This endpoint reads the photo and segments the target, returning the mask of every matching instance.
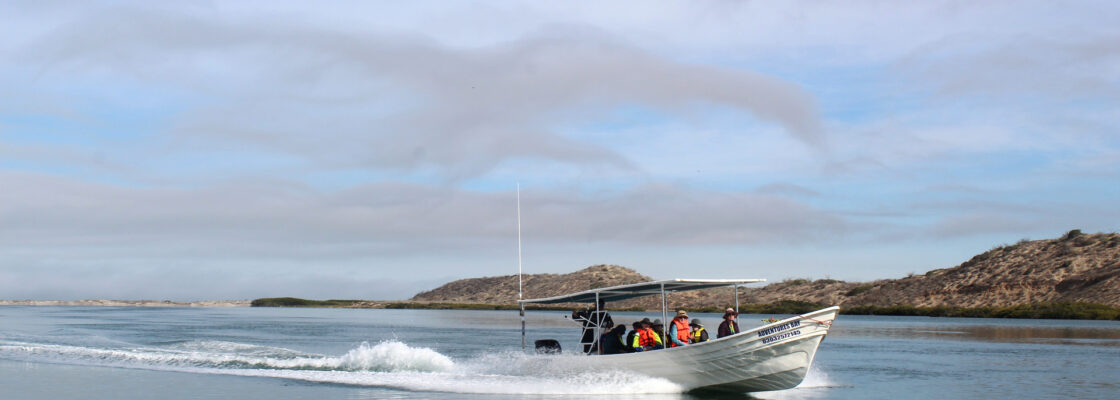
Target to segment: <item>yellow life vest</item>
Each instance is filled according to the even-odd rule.
[[[701,327],[699,327],[696,331],[692,332],[691,339],[693,343],[698,343],[702,341],[702,335],[705,330],[705,328]]]

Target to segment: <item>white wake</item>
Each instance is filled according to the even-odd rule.
[[[21,359],[35,361],[243,376],[269,377],[338,384],[393,388],[406,390],[482,394],[624,394],[681,393],[683,388],[666,380],[612,371],[576,372],[549,369],[546,363],[534,362],[537,356],[517,352],[492,354],[456,361],[429,348],[413,347],[398,341],[385,341],[372,345],[365,343],[339,356],[319,355],[281,348],[217,341],[199,341],[159,347],[98,348],[66,345],[0,341],[0,358]]]

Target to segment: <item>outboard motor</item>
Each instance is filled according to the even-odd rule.
[[[535,350],[537,354],[559,354],[562,352],[560,343],[554,339],[542,339],[535,341]]]

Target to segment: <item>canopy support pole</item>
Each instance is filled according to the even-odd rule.
[[[596,305],[595,312],[592,317],[595,319],[595,335],[592,339],[592,344],[596,349],[598,354],[602,355],[602,350],[600,341],[601,335],[601,327],[603,322],[603,318],[599,307],[600,302],[599,293],[595,293],[596,297],[595,304]]]
[[[662,333],[666,340],[668,340],[668,336],[666,328],[668,324],[667,315],[667,301],[666,296],[665,287],[664,283],[660,283],[660,288],[662,300],[662,316],[663,314],[662,322],[663,320],[662,329]],[[662,345],[665,345],[667,349],[667,343]]]
[[[735,299],[735,312],[738,313],[739,311],[739,301],[738,284],[734,284],[736,285],[733,285],[734,289]]]

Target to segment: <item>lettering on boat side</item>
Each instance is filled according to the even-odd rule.
[[[767,344],[779,340],[787,338],[801,334],[800,329],[792,331],[773,336],[763,339],[762,344]]]
[[[793,328],[800,326],[800,320],[794,321],[763,330],[758,332],[758,337],[761,337]]]

